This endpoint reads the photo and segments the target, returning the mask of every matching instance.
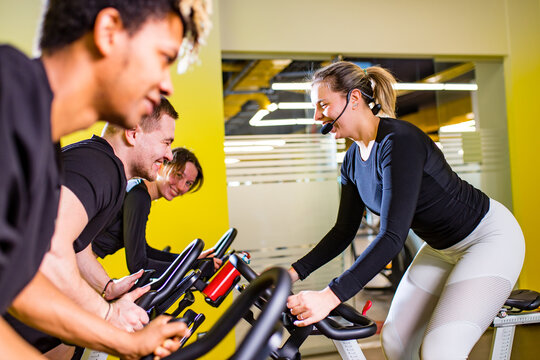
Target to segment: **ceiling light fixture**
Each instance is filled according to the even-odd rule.
[[[444,133],[465,132],[474,132],[476,131],[475,120],[470,120],[461,123],[443,126],[440,127],[439,132],[440,133]]]
[[[310,118],[297,118],[287,119],[261,120],[271,112],[266,109],[262,109],[257,111],[253,117],[249,121],[250,126],[258,126],[256,127],[265,126],[280,126],[303,125],[309,125],[314,124],[317,122]]]
[[[424,91],[442,91],[446,90],[453,91],[477,91],[478,87],[477,84],[459,83],[397,83],[393,86],[395,90],[401,90]]]
[[[249,120],[249,124],[252,126],[257,126],[256,124],[262,120],[262,118],[263,118],[270,113],[270,111],[265,109],[260,109],[262,110],[258,110],[253,117]]]
[[[230,153],[249,152],[266,152],[271,151],[275,148],[272,146],[241,146],[237,147],[224,147],[225,154],[226,153]]]
[[[274,103],[272,103],[268,105],[267,104],[266,109],[271,112],[272,112],[278,109],[278,104]]]
[[[281,102],[277,104],[277,105],[279,109],[313,109],[314,107],[312,103],[308,102]]]
[[[250,125],[255,126],[280,126],[303,125],[311,125],[317,123],[317,122],[312,119],[306,118],[293,118],[289,119],[283,119],[267,120],[263,120],[256,122],[252,123],[250,119]]]
[[[477,91],[478,87],[477,84],[465,83],[396,83],[394,87],[395,90],[424,91],[442,91],[446,90],[451,91]],[[311,90],[311,83],[273,83],[271,86],[272,90],[287,90],[294,91]]]
[[[273,83],[271,86],[272,90],[310,90],[311,88],[311,83]]]

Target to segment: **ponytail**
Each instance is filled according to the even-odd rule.
[[[395,116],[396,93],[393,87],[396,81],[392,74],[387,70],[378,66],[373,66],[366,69],[367,75],[371,82],[373,87],[373,96],[377,103],[381,105],[381,112],[388,116],[394,118]]]

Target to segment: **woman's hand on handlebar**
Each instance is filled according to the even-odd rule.
[[[214,254],[215,249],[214,248],[210,248],[210,249],[204,251],[199,255],[198,259],[208,258],[212,258],[213,260],[214,265],[214,269],[217,270],[221,267],[222,263],[222,260],[218,258],[215,257]]]
[[[333,293],[331,289],[327,287],[323,290],[319,291],[303,291],[296,295],[289,296],[287,303],[287,306],[290,310],[292,315],[296,316],[298,320],[294,322],[294,325],[301,327],[310,325],[319,321],[327,317],[330,312],[341,303],[338,297]]]
[[[132,356],[122,357],[125,359],[137,359],[146,355],[154,353],[154,360],[164,358],[179,349],[181,338],[189,335],[189,330],[184,322],[169,322],[170,317],[162,315],[152,321],[142,330],[131,334],[134,348],[137,348],[137,356]]]
[[[117,300],[111,303],[110,315],[109,313],[106,319],[118,328],[131,332],[142,329],[149,321],[149,317],[145,310],[134,303],[134,301],[147,292],[151,288],[148,286],[138,288],[124,295]]]
[[[138,279],[143,275],[144,271],[142,269],[137,272],[128,276],[126,276],[120,279],[114,280],[112,282],[109,286],[107,286],[105,290],[104,297],[107,300],[113,300],[118,298],[124,295],[128,291],[129,291]]]

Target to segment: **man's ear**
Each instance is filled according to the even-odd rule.
[[[94,25],[93,37],[96,47],[101,55],[105,56],[111,53],[120,40],[127,35],[119,12],[113,8],[105,8],[99,12],[96,18]]]
[[[126,141],[129,145],[134,146],[140,135],[141,131],[141,129],[139,125],[136,126],[136,127],[132,129],[128,129],[124,130],[124,136],[126,140]]]

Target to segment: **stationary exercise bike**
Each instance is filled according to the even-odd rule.
[[[493,321],[492,325],[495,329],[492,342],[492,346],[490,356],[490,360],[509,360],[511,356],[513,342],[516,326],[527,324],[540,324],[540,293],[530,290],[525,290],[521,289],[513,291],[503,307],[499,312]]]
[[[301,355],[299,349],[308,336],[317,335],[323,335],[333,340],[343,359],[348,360],[360,360],[365,358],[356,340],[360,338],[368,337],[376,333],[377,327],[373,321],[357,312],[354,308],[346,304],[341,304],[326,318],[315,324],[304,327],[298,327],[294,325],[295,318],[285,306],[282,310],[280,326],[284,327],[290,334],[283,346],[274,349],[268,354],[272,359],[281,360],[301,360]],[[228,261],[215,276],[211,283],[221,278],[226,286],[222,291],[227,292],[227,287],[235,286],[241,276],[251,283],[257,278],[257,274],[247,265],[246,256],[236,253],[229,256]],[[265,292],[255,304],[258,307],[262,307],[271,297],[271,293]],[[243,317],[249,324],[254,324],[254,314],[251,310]],[[227,271],[228,276],[219,276],[222,271]],[[245,291],[243,287],[236,286],[241,292]]]
[[[360,314],[353,308],[345,304],[341,304],[325,319],[316,324],[301,328],[294,325],[295,319],[284,306],[282,310],[280,326],[286,328],[290,335],[282,347],[277,349],[277,345],[267,344],[272,349],[263,351],[271,358],[281,360],[297,360],[301,359],[299,348],[309,335],[323,335],[333,340],[335,345],[344,360],[360,360],[365,358],[356,340],[373,335],[377,329],[376,324],[365,316]],[[243,295],[244,286],[236,286],[242,277],[251,282],[257,278],[257,274],[248,266],[249,254],[244,252],[231,254],[216,274],[208,280],[202,278],[197,270],[187,275],[182,281],[182,289],[188,289],[181,304],[191,292],[198,290],[203,294],[207,303],[215,307],[219,307],[226,296],[236,287]],[[267,290],[259,299],[253,302],[259,308],[263,308],[272,295]],[[251,324],[255,323],[254,312],[250,310],[243,315],[244,319]]]
[[[151,290],[157,290],[170,276],[176,267],[178,263],[182,258],[180,253],[175,260],[169,266],[158,278],[153,278],[155,271],[154,269],[145,269],[143,275],[141,276],[130,290],[131,291],[138,287],[149,285],[151,285]],[[214,257],[223,261],[226,256],[226,253],[237,235],[237,230],[234,228],[230,228],[221,237],[212,248]],[[213,265],[213,261],[210,259],[202,259],[199,260],[201,271],[205,271],[205,277],[211,277],[215,272]],[[184,251],[188,249],[193,242],[188,245]]]
[[[176,309],[169,314],[174,318],[178,317],[182,311],[194,303],[195,299],[191,290],[196,282],[201,290],[207,286],[206,282],[215,274],[214,263],[212,259],[197,260],[204,247],[204,242],[199,238],[190,243],[185,249],[165,271],[159,278],[152,279],[147,276],[140,281],[134,286],[150,286],[150,291],[137,299],[136,304],[147,311],[151,320],[169,310],[174,303],[183,296],[182,300],[178,302]],[[230,228],[217,242],[212,249],[214,256],[223,262],[227,255],[227,251],[236,237],[237,232],[236,228]],[[183,321],[187,324],[192,334],[206,319],[203,313],[198,314],[189,308],[182,316]],[[188,339],[187,337],[182,340],[182,346]],[[218,300],[223,301],[224,297]]]
[[[194,282],[198,283],[200,287],[215,274],[214,264],[212,258],[197,260],[204,247],[204,243],[199,238],[190,243],[186,248],[165,271],[159,278],[153,279],[145,273],[134,286],[135,287],[150,285],[151,290],[136,301],[138,305],[147,310],[151,319],[167,311],[180,297],[185,296],[178,305],[177,308],[171,315],[178,316],[181,311],[194,302],[194,297],[190,290]],[[223,262],[227,256],[226,252],[229,248],[236,237],[237,231],[235,228],[230,228],[217,242],[212,249],[215,258],[219,259]],[[152,274],[151,270],[147,272]]]
[[[149,285],[151,289],[135,302],[148,312],[150,320],[154,318],[168,310],[181,296],[185,294],[184,298],[180,301],[176,310],[170,315],[175,319],[187,307],[194,303],[193,293],[187,292],[191,286],[190,280],[195,279],[207,280],[215,273],[213,260],[197,260],[204,247],[204,242],[200,239],[195,239],[185,249],[158,278],[152,278],[154,270],[146,270],[130,291],[138,287]],[[226,257],[226,252],[236,237],[237,232],[236,228],[230,228],[217,242],[213,248],[213,255],[219,259]],[[205,318],[203,314],[198,314],[191,310],[187,310],[181,318],[188,326],[192,334],[204,322]],[[87,349],[78,348],[71,360],[78,360],[85,357],[94,360],[107,359],[107,354]],[[181,340],[181,346],[189,339],[187,337]]]
[[[178,255],[175,260],[159,278],[153,279],[149,278],[143,279],[150,286],[150,290],[134,302],[148,312],[150,318],[153,319],[165,311],[168,307],[164,308],[174,294],[186,275],[192,268],[204,247],[204,242],[200,239],[196,239],[190,243],[182,253]],[[82,359],[95,360],[107,360],[108,354],[90,349],[86,349],[77,347],[71,360],[78,360]],[[194,312],[190,312],[185,314],[184,320],[189,328],[195,330],[205,319]],[[181,340],[183,345],[187,338]]]
[[[219,343],[249,311],[250,307],[257,302],[261,295],[268,294],[268,301],[261,307],[261,311],[257,319],[253,321],[253,326],[229,360],[263,360],[267,358],[271,351],[279,346],[281,339],[281,330],[277,325],[283,310],[286,306],[286,302],[291,288],[291,280],[286,270],[279,268],[273,268],[266,271],[249,284],[207,333],[201,338],[165,358],[169,360],[194,360],[207,353]],[[152,360],[153,354],[143,358],[143,360]]]

